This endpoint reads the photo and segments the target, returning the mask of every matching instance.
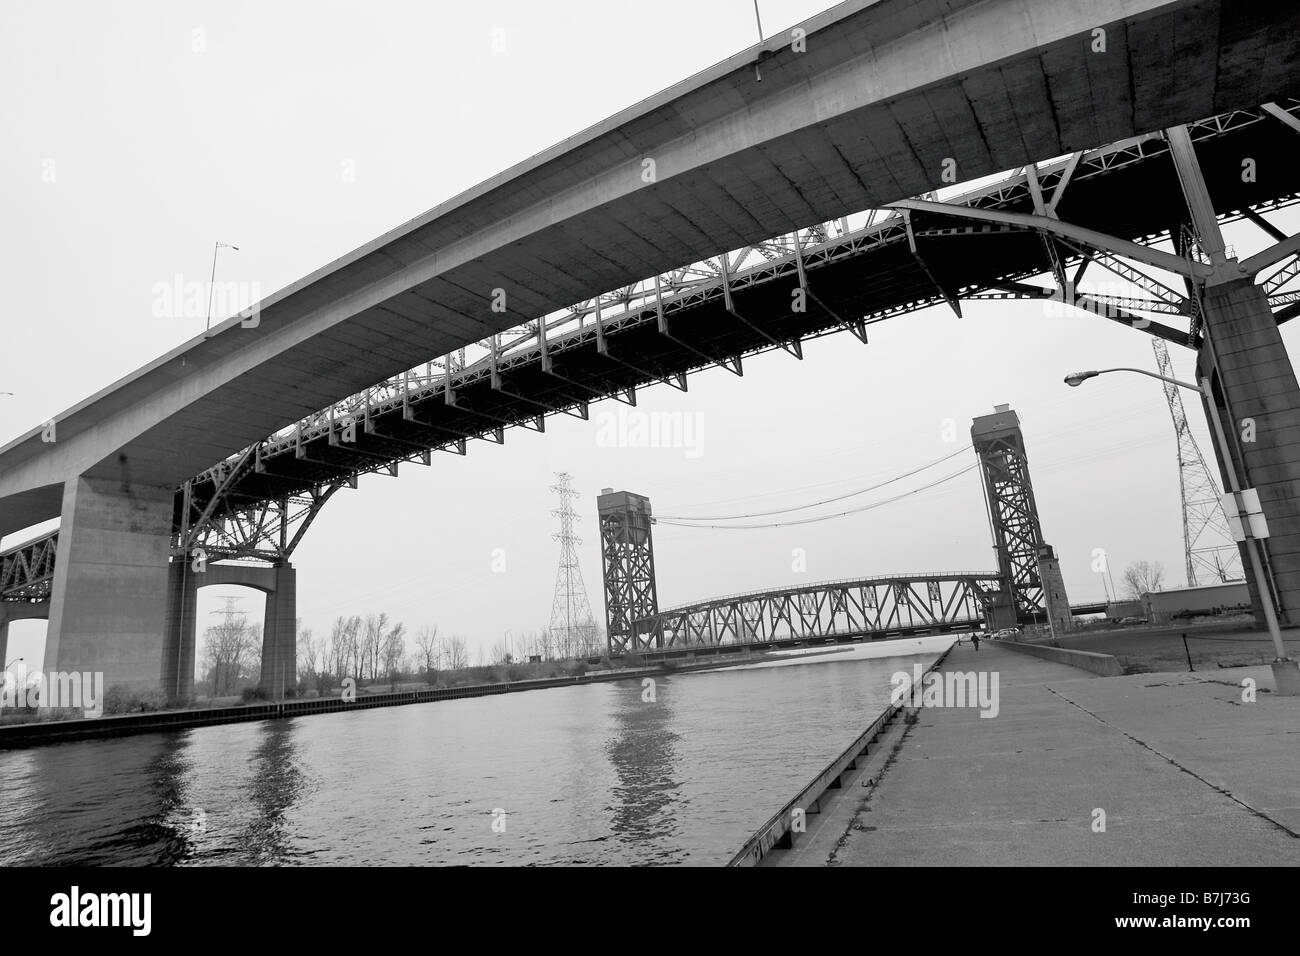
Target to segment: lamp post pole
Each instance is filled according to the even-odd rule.
[[[239,251],[238,247],[231,244],[222,243],[218,241],[214,245],[214,249],[211,273],[210,277],[208,302],[204,338],[206,339],[210,333],[210,325],[212,302],[215,283],[215,273],[217,262],[217,256],[220,248],[229,248],[235,251]]]

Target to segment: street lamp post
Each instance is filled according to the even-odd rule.
[[[1281,634],[1271,588],[1256,547],[1258,540],[1250,532],[1248,520],[1244,521],[1238,506],[1237,513],[1238,521],[1244,525],[1245,547],[1271,638],[1277,655],[1273,667],[1278,694],[1295,695],[1300,678],[1288,678],[1287,671],[1300,669],[1288,656]],[[1120,371],[1136,372],[1202,394],[1208,407],[1216,446],[1236,502],[1242,490],[1220,418],[1218,407],[1215,403],[1208,378],[1202,378],[1199,386],[1137,368],[1122,367],[1071,373],[1064,378],[1064,383],[1074,388],[1089,379],[1105,373]]]
[[[206,322],[204,335],[205,339],[209,336],[210,330],[210,323],[213,293],[215,284],[215,274],[218,253],[221,248],[228,248],[239,252],[239,248],[235,245],[223,243],[218,241],[214,245],[214,250],[210,280]]]

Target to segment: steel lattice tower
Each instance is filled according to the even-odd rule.
[[[560,530],[552,537],[561,543],[561,550],[550,624],[548,654],[559,657],[584,656],[595,652],[598,639],[598,632],[591,610],[578,558],[577,548],[581,541],[574,531],[577,515],[570,502],[579,494],[571,485],[572,475],[556,472],[557,483],[549,488],[560,497],[560,506],[550,513],[560,519]]]
[[[1163,382],[1163,388],[1173,422],[1177,442],[1187,583],[1189,587],[1197,586],[1203,576],[1207,583],[1244,579],[1240,550],[1230,534],[1222,508],[1219,489],[1211,474],[1196,440],[1190,429],[1178,385]],[[1152,336],[1152,345],[1160,376],[1174,378],[1171,358],[1163,340]]]
[[[658,610],[651,527],[652,522],[650,502],[645,496],[604,489],[597,501],[601,538],[608,648],[611,655],[662,645],[662,632],[639,634],[634,626],[636,621],[658,614]]]

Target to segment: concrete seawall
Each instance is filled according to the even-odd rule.
[[[1046,645],[1007,641],[999,641],[997,646],[1047,660],[1080,668],[1100,676],[1122,676],[1123,669],[1117,657],[1110,655],[1093,652],[1058,648]]]
[[[789,802],[752,835],[728,863],[727,867],[745,867],[762,865],[769,860],[771,851],[795,849],[797,833],[806,833],[807,814],[820,815],[824,804],[838,791],[842,792],[847,779],[856,777],[872,758],[878,758],[878,748],[873,749],[882,734],[887,731],[897,716],[907,711],[906,701],[898,701],[888,705],[856,740]],[[940,669],[951,651],[950,647],[943,651],[924,669],[927,675]]]

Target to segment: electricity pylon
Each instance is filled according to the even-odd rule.
[[[553,657],[566,658],[580,654],[589,655],[595,652],[599,638],[599,632],[593,617],[578,558],[577,548],[581,541],[574,531],[577,515],[572,506],[572,499],[579,494],[571,485],[572,475],[557,473],[557,483],[549,488],[560,497],[560,506],[551,513],[560,519],[560,531],[553,536],[561,545],[549,634],[548,651]]]
[[[1179,386],[1166,382],[1163,387],[1175,429],[1179,468],[1187,583],[1189,587],[1243,579],[1240,550],[1230,534],[1222,508],[1220,493],[1188,424]],[[1171,359],[1163,340],[1152,336],[1151,342],[1161,377],[1174,378]]]

